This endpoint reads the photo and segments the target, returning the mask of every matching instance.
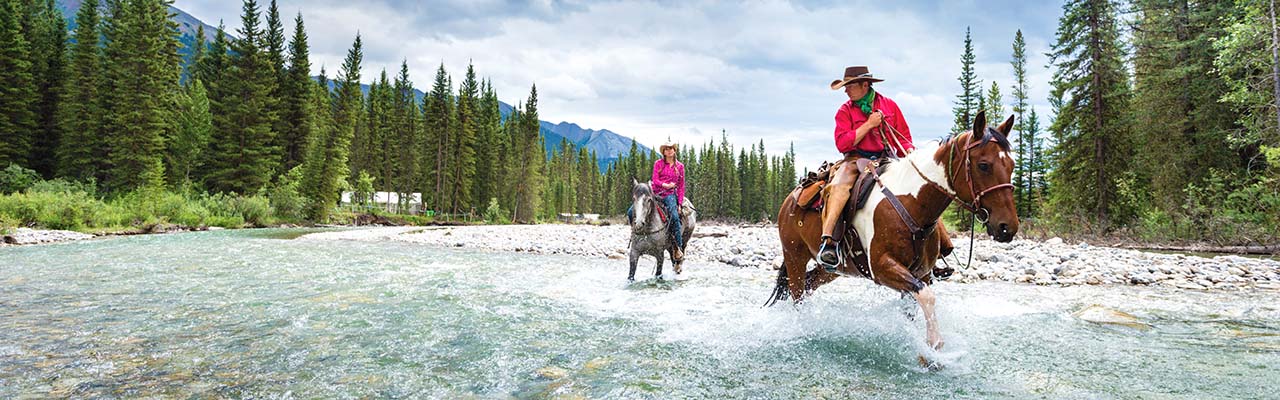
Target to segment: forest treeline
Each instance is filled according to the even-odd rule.
[[[287,36],[274,0],[263,12],[255,0],[244,1],[241,26],[232,37],[219,28],[210,42],[200,26],[189,62],[182,62],[177,25],[169,19],[170,0],[85,0],[76,15],[72,32],[52,0],[0,0],[0,48],[1,123],[0,164],[10,166],[0,181],[0,189],[12,194],[32,187],[74,189],[87,199],[111,202],[118,198],[168,197],[177,192],[196,205],[210,198],[260,197],[270,200],[270,213],[288,221],[328,221],[343,191],[355,191],[354,202],[369,204],[373,192],[397,192],[403,204],[392,209],[426,211],[441,217],[526,222],[551,219],[561,213],[619,214],[628,207],[631,179],[647,180],[655,153],[634,145],[624,159],[600,170],[599,155],[566,142],[546,147],[539,128],[536,85],[508,116],[500,112],[497,92],[469,66],[458,84],[442,64],[436,69],[430,90],[420,99],[415,95],[406,61],[392,77],[384,70],[362,91],[362,41],[357,35],[337,75],[312,76],[305,22],[298,13],[292,35]],[[794,180],[794,155],[767,157],[761,144],[735,158],[731,144],[726,142],[686,159],[694,185],[732,193],[733,204],[708,196],[706,216],[758,217],[780,190]],[[9,224],[59,219],[57,213],[79,215],[86,221],[62,225],[93,226],[87,211],[67,211],[46,204],[8,212]],[[409,207],[414,193],[421,193],[421,206]],[[35,185],[39,180],[57,180],[67,184]]]
[[[1010,66],[1015,81],[1004,87],[993,81],[987,90],[974,71],[975,52],[966,32],[955,114],[957,131],[968,126],[976,110],[987,110],[987,115],[1017,115],[1016,133],[1012,135],[1018,159],[1014,180],[1020,213],[1053,233],[1110,234],[1152,240],[1203,240],[1242,244],[1280,240],[1280,69],[1276,49],[1280,44],[1273,1],[1194,2],[1182,0],[1071,0],[1064,3],[1056,36],[1048,54],[1053,77],[1048,84],[1052,117],[1043,131],[1036,109],[1029,106],[1025,42],[1020,30],[1012,40]],[[1002,87],[1013,95],[1010,101],[1003,100]]]

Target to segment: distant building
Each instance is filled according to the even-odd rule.
[[[400,210],[402,205],[401,200],[400,193],[394,192],[374,192],[371,200],[363,207],[367,209],[376,208],[390,213],[413,214],[418,214],[422,213],[422,198],[421,193],[412,193],[406,196],[404,206],[407,208]],[[351,203],[355,192],[343,192],[341,196],[341,204],[354,209],[360,208],[362,206]]]
[[[581,213],[577,214],[569,213],[560,213],[559,218],[562,222],[573,223],[579,223],[596,221],[600,221],[600,214],[585,214]]]

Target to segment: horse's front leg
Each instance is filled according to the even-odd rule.
[[[935,310],[935,296],[931,286],[913,276],[908,268],[887,254],[879,258],[880,263],[872,267],[879,284],[905,293],[910,293],[919,304],[926,323],[926,341],[933,349],[940,349],[943,345]]]
[[[927,342],[934,350],[941,349],[944,344],[940,335],[938,323],[935,311],[935,296],[931,286],[926,285],[924,288],[913,294],[925,317]]]
[[[627,278],[628,282],[634,282],[634,278],[636,270],[639,257],[639,253],[635,250],[633,242],[632,248],[629,254],[629,272]]]
[[[654,276],[659,280],[662,280],[663,269],[666,251],[662,250],[657,252],[655,256],[656,260],[656,267]]]

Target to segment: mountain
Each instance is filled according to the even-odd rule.
[[[578,147],[584,147],[597,154],[602,169],[629,152],[632,139],[605,129],[597,130],[585,129],[574,123],[564,122],[554,124],[540,119],[540,129],[544,137],[544,145],[550,155],[552,149],[558,148],[561,140],[566,140]],[[204,26],[207,42],[211,42],[217,31],[217,27],[209,25],[180,9],[170,6],[174,19],[178,24],[179,39],[183,45],[181,49],[184,65],[190,61],[191,49],[195,46],[198,27]],[[82,4],[82,0],[57,0],[56,4],[68,21],[69,30],[75,28],[75,15]],[[511,105],[500,102],[500,113],[504,119],[515,109]],[[422,91],[415,89],[415,97],[420,101],[424,95]],[[368,85],[362,85],[362,89],[366,94],[369,89]],[[648,147],[640,145],[640,151],[649,151]],[[234,38],[231,32],[227,32],[229,39]],[[332,90],[333,81],[329,82]]]
[[[540,120],[540,131],[544,138],[544,145],[548,155],[558,148],[562,140],[567,140],[576,147],[584,147],[596,153],[599,165],[602,170],[623,156],[629,153],[632,139],[605,129],[598,130],[590,129],[585,129],[575,123],[565,122],[554,124],[544,120]],[[514,107],[504,102],[499,101],[500,116],[505,120],[514,111]],[[415,99],[420,102],[425,95],[424,91],[414,88]],[[362,83],[361,88],[363,93],[367,95],[370,86]],[[646,146],[637,144],[639,151],[652,151]],[[329,89],[334,90],[336,84],[330,76]]]

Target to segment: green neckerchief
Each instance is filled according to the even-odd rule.
[[[873,109],[872,106],[876,94],[872,88],[868,88],[868,92],[860,99],[854,101],[854,104],[860,108],[864,113],[869,116],[872,112]]]

